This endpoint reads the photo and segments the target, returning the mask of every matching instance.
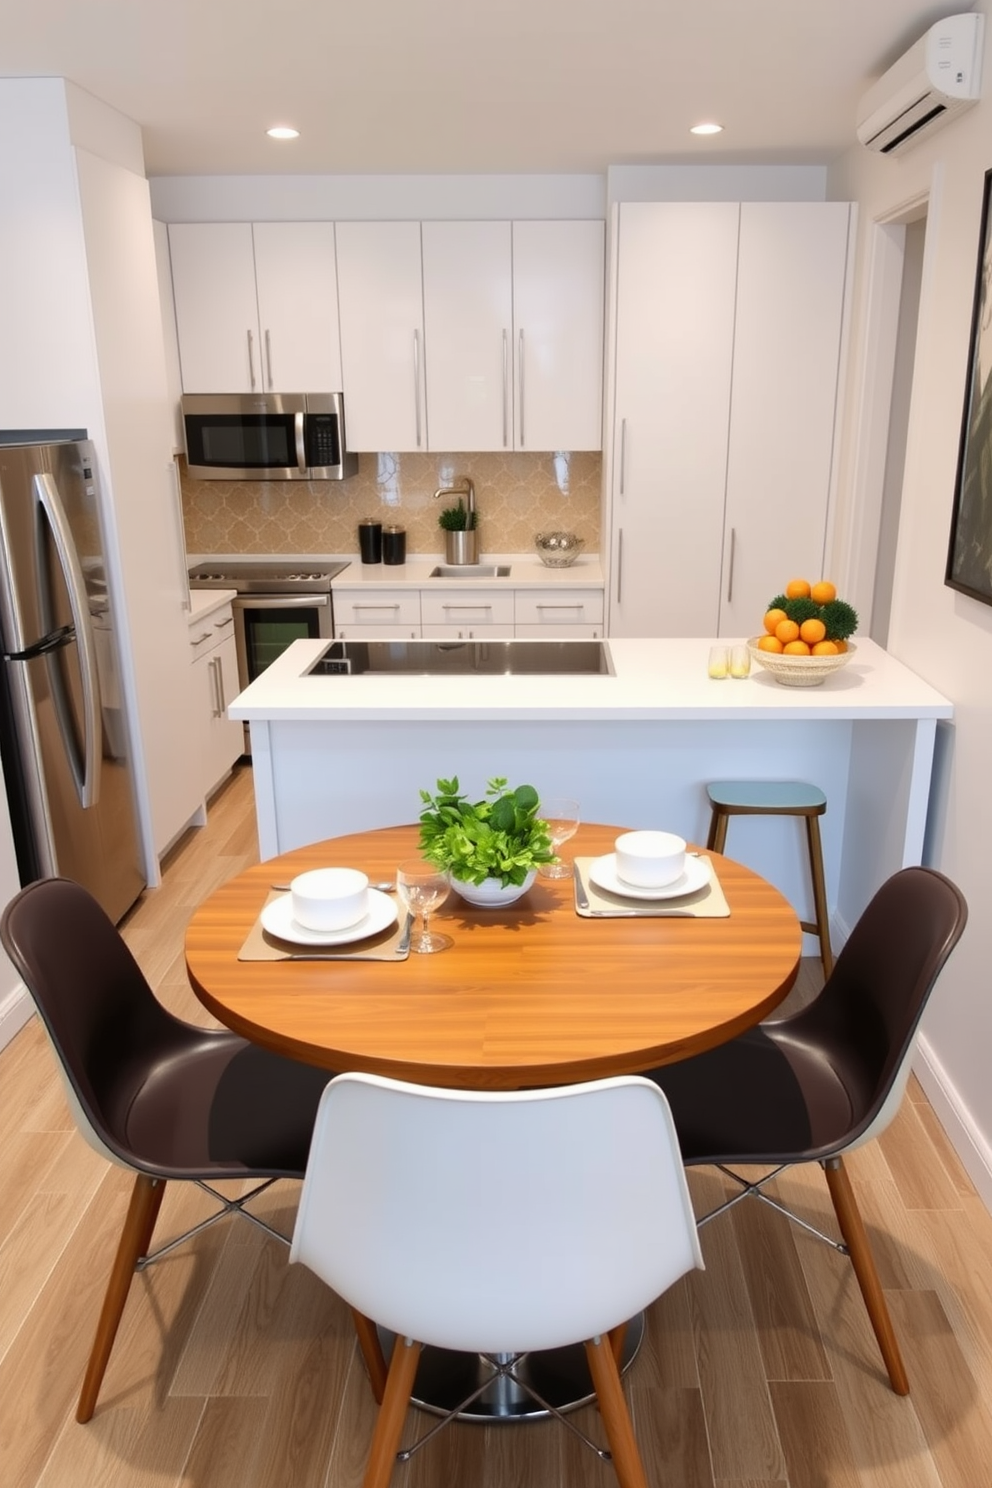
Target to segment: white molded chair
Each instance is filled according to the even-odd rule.
[[[703,1264],[678,1145],[667,1101],[652,1082],[637,1076],[559,1088],[503,1093],[427,1088],[360,1073],[333,1078],[321,1097],[290,1257],[309,1267],[365,1318],[397,1335],[387,1376],[373,1323],[358,1331],[380,1409],[363,1488],[385,1488],[392,1474],[422,1345],[489,1355],[516,1355],[583,1342],[620,1488],[647,1488],[616,1361],[624,1324],[690,1270]]]

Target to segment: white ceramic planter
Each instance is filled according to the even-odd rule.
[[[514,903],[524,895],[534,882],[537,870],[532,870],[521,885],[512,885],[504,886],[497,878],[487,878],[480,884],[466,883],[452,877],[451,885],[466,901],[479,907],[500,908]]]

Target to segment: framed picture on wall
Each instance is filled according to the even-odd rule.
[[[992,224],[989,205],[992,198],[992,169],[985,174],[983,202],[966,387],[945,582],[953,588],[992,606]]]

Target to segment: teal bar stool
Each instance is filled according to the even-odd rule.
[[[821,842],[818,819],[826,810],[826,795],[814,785],[799,781],[723,781],[711,783],[706,787],[712,810],[707,849],[723,853],[730,817],[747,815],[796,816],[805,820],[816,923],[801,922],[801,928],[819,938],[821,960],[825,977],[829,977],[833,967],[833,955],[831,950]]]

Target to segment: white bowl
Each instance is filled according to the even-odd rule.
[[[633,886],[647,888],[661,888],[675,881],[685,870],[686,841],[677,835],[663,831],[639,830],[623,834],[615,840],[616,873],[621,880]]]
[[[532,885],[536,877],[536,870],[531,870],[521,885],[503,885],[498,878],[485,878],[481,884],[470,883],[451,878],[452,887],[468,902],[483,908],[500,908],[514,903],[525,894]]]
[[[344,929],[360,921],[368,912],[368,876],[361,871],[342,867],[330,867],[307,871],[294,878],[290,884],[293,919],[301,926],[312,931],[335,931]]]

